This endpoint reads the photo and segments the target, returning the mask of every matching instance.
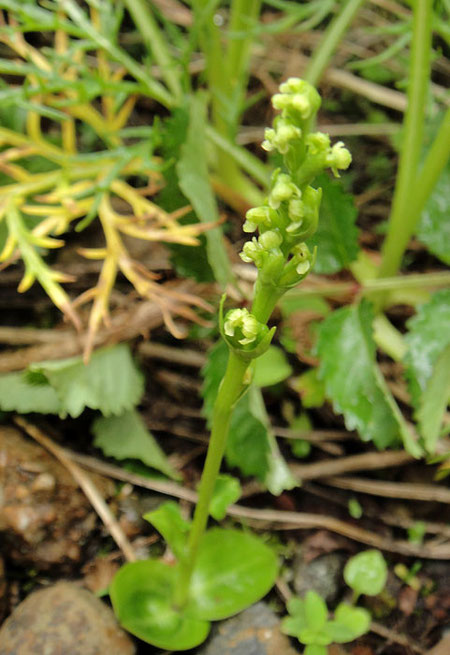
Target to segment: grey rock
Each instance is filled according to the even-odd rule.
[[[298,655],[299,651],[294,650],[288,637],[280,633],[280,621],[276,614],[263,602],[259,602],[238,615],[218,624],[214,625],[211,635],[205,645],[196,651],[196,655]]]
[[[51,587],[34,592],[22,602],[0,628],[0,655],[134,655],[135,649],[130,639],[118,625],[110,608],[90,592],[72,583],[62,582]]]
[[[302,559],[301,554],[294,563],[294,579],[293,583],[296,594],[303,597],[308,590],[313,590],[322,596],[327,603],[331,603],[335,601],[338,596],[343,583],[342,572],[346,560],[345,555],[335,552],[322,555],[307,563]]]

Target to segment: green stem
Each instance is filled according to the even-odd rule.
[[[364,0],[346,0],[342,5],[341,9],[328,26],[318,47],[315,51],[306,70],[304,78],[312,84],[316,86],[328,64],[332,55],[342,38],[360,6]]]
[[[245,387],[244,378],[249,364],[230,351],[226,373],[221,384],[214,407],[210,441],[199,489],[199,495],[188,543],[187,556],[180,564],[179,576],[174,601],[177,608],[182,608],[188,600],[189,586],[196,560],[201,540],[206,528],[210,504],[226,445],[233,408]]]
[[[129,11],[137,28],[139,31],[148,50],[154,57],[157,63],[160,67],[162,76],[172,93],[178,105],[181,101],[183,95],[179,77],[176,71],[173,59],[166,45],[165,39],[160,29],[149,8],[149,3],[144,0],[125,0],[125,4]]]
[[[270,317],[278,301],[285,292],[285,289],[281,289],[272,284],[265,284],[261,282],[260,277],[258,277],[255,284],[254,291],[254,297],[251,312],[256,319],[261,323],[266,324]]]
[[[395,275],[399,270],[404,252],[416,225],[417,219],[412,207],[412,198],[417,180],[417,176],[420,153],[422,147],[427,95],[430,75],[431,38],[432,30],[432,0],[416,0],[414,7],[408,93],[408,104],[405,116],[403,141],[400,156],[397,177],[387,235],[382,248],[382,260],[378,277],[387,277]]]

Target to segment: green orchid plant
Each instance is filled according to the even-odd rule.
[[[351,155],[340,142],[331,147],[328,135],[310,132],[321,101],[318,92],[309,83],[293,77],[280,86],[280,92],[272,98],[273,107],[281,112],[275,119],[272,128],[266,130],[263,149],[282,154],[283,166],[273,173],[268,196],[264,204],[248,211],[243,228],[246,233],[259,233],[244,245],[241,258],[256,265],[258,272],[251,309],[239,308],[223,312],[225,296],[220,304],[220,332],[229,349],[228,365],[214,405],[210,442],[199,489],[199,496],[192,523],[182,518],[176,505],[170,502],[144,517],[163,535],[175,558],[175,564],[153,559],[129,563],[122,567],[112,582],[110,596],[119,621],[128,631],[149,643],[168,650],[183,650],[195,647],[207,638],[211,621],[225,618],[238,612],[260,599],[270,590],[277,576],[278,565],[275,553],[257,537],[240,531],[217,528],[206,529],[234,406],[251,384],[253,361],[267,351],[276,330],[267,325],[276,304],[283,294],[303,280],[312,268],[315,257],[305,242],[317,229],[321,192],[312,185],[315,177],[329,167],[336,176],[351,163]]]

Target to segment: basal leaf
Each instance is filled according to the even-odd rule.
[[[253,383],[260,387],[274,385],[284,380],[291,375],[292,369],[283,351],[276,346],[270,345],[267,351],[254,361]]]
[[[29,382],[24,372],[17,372],[0,375],[0,409],[4,411],[15,411],[23,414],[34,412],[45,414],[59,414],[61,411],[61,403],[54,389],[48,384],[44,384],[36,385]]]
[[[154,526],[163,537],[178,560],[184,558],[188,535],[190,530],[191,523],[182,517],[178,503],[171,501],[167,501],[161,505],[155,510],[144,514],[143,518]]]
[[[191,97],[190,108],[189,125],[186,142],[181,150],[181,158],[177,165],[180,187],[196,212],[198,219],[203,223],[210,224],[219,221],[219,214],[214,194],[209,179],[207,160],[206,134],[207,118],[207,98],[204,93],[200,92]],[[220,227],[216,227],[206,232],[208,261],[218,282],[225,287],[232,277],[230,263],[225,248]]]
[[[419,424],[419,430],[423,440],[425,448],[429,454],[434,454],[436,450],[436,445],[438,441],[444,416],[450,399],[450,343],[437,359],[433,372],[421,397],[417,413],[417,417]]]
[[[408,351],[405,358],[406,370],[413,404],[416,410],[419,406],[421,395],[425,390],[432,375],[434,366],[439,356],[450,342],[450,289],[445,289],[435,293],[429,302],[419,307],[417,314],[409,320],[407,324],[409,331],[405,337],[408,347]]]
[[[327,623],[327,630],[334,642],[341,643],[346,643],[352,641],[368,632],[371,622],[371,617],[369,612],[363,608],[355,607],[348,605],[344,603],[340,603],[335,611],[335,620]]]
[[[450,265],[450,223],[449,219],[450,209],[450,165],[448,165],[441,174],[430,197],[427,202],[421,217],[417,232],[417,236],[420,241],[426,245],[429,250],[433,254],[446,264]]]
[[[308,246],[317,246],[317,257],[314,267],[314,272],[320,274],[328,274],[335,273],[346,267],[357,258],[359,249],[358,242],[358,231],[355,225],[357,213],[352,196],[344,191],[342,185],[337,181],[332,181],[328,175],[324,173],[317,178],[315,183],[322,188],[323,193],[317,232],[308,242]]]
[[[121,344],[114,346],[100,349],[94,352],[89,363],[85,365],[80,357],[36,363],[31,365],[29,370],[44,375],[55,391],[60,401],[62,411],[75,418],[87,407],[100,410],[104,416],[119,415],[135,406],[139,401],[142,395],[144,387],[144,381],[143,376],[136,366],[127,345]]]
[[[241,495],[242,489],[238,479],[226,474],[219,474],[215,483],[214,490],[209,509],[210,515],[217,520],[221,520],[225,517],[228,506],[236,502]]]
[[[368,300],[359,304],[337,310],[328,316],[320,326],[317,347],[317,352],[320,358],[319,377],[324,380],[327,396],[332,400],[335,410],[343,414],[348,429],[358,431],[362,439],[366,441],[372,440],[379,449],[398,444],[401,438],[406,449],[416,456],[420,456],[421,450],[414,441],[376,363],[376,349],[372,334],[373,310]]]
[[[258,538],[253,535],[238,531],[213,528],[205,533],[201,543],[191,582],[189,604],[186,611],[190,617],[205,620],[219,620],[237,613],[265,596],[274,584],[278,571],[277,557],[272,550]]]
[[[124,564],[114,578],[109,589],[114,611],[121,625],[132,634],[144,641],[164,650],[185,650],[193,648],[202,643],[209,633],[210,625],[208,621],[189,617],[173,608],[173,596],[178,572],[177,567],[170,566],[158,560],[146,560]]]
[[[169,462],[166,456],[136,410],[129,410],[118,416],[99,417],[92,424],[92,431],[95,436],[94,445],[101,449],[105,455],[121,460],[128,459],[138,459],[146,465],[160,471],[174,479],[180,478]]]

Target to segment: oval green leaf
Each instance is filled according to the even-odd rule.
[[[346,583],[358,594],[364,594],[372,596],[376,595],[381,592],[386,583],[387,577],[387,566],[383,556],[379,550],[369,550],[360,553],[349,560],[346,565],[344,571],[344,578]]]
[[[115,576],[110,587],[110,596],[115,613],[122,626],[128,631],[142,640],[159,648],[169,650],[185,650],[193,648],[202,643],[209,633],[210,625],[208,621],[191,618],[173,608],[172,599],[177,569],[157,560],[147,560],[125,564]]]
[[[208,531],[202,540],[191,583],[190,598],[186,613],[194,618],[205,620],[219,620],[237,613],[256,602],[268,593],[275,581],[278,571],[277,557],[271,549],[255,536],[238,531],[216,528]]]

